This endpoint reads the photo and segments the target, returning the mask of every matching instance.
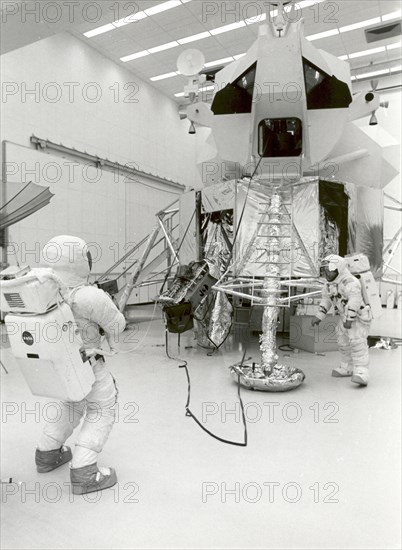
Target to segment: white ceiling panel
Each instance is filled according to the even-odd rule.
[[[216,40],[219,45],[224,48],[229,52],[235,49],[237,50],[240,44],[244,44],[245,48],[245,52],[251,45],[255,39],[247,27],[236,29],[236,32],[230,32],[222,34],[216,35]]]
[[[173,39],[182,38],[195,34],[203,32],[205,30],[202,24],[194,20],[193,16],[187,13],[184,17],[180,19],[174,18],[170,21],[163,24],[163,28],[167,33],[171,34]]]
[[[208,30],[212,30],[266,12],[268,0],[211,1],[203,0],[194,0],[174,8],[145,18],[91,38],[85,37],[83,33],[125,17],[130,18],[130,14],[160,5],[166,0],[137,0],[133,2],[103,0],[97,3],[102,9],[97,22],[86,21],[81,12],[77,12],[73,22],[65,17],[54,26],[43,20],[40,25],[29,27],[25,25],[20,28],[15,22],[9,25],[2,24],[2,51],[9,51],[58,32],[67,31],[140,78],[172,98],[174,93],[182,90],[186,79],[179,77],[152,82],[148,78],[176,70],[176,58],[186,49],[193,48],[202,50],[207,62],[246,52],[257,36],[259,23],[243,27],[153,54],[125,63],[120,62],[121,57],[145,50]],[[401,0],[326,0],[302,10],[306,37],[389,14],[401,9]],[[398,37],[369,44],[362,28],[313,41],[313,45],[337,56],[355,53],[396,42]],[[353,71],[362,70],[373,65],[396,64],[401,57],[400,48],[388,51],[375,53],[349,60]],[[382,24],[395,22],[397,18]]]
[[[376,64],[379,63],[383,63],[388,61],[389,57],[387,51],[384,51],[386,52],[371,54],[370,57],[370,61],[371,61]],[[367,61],[366,57],[361,57],[354,59],[350,59],[350,65],[352,69],[352,75],[355,68],[367,66]]]
[[[121,56],[125,39],[132,41],[127,44],[126,55],[201,32],[206,29],[210,30],[239,21],[265,11],[265,2],[204,2],[200,0],[194,0],[184,5],[119,29],[107,34],[124,33],[124,38],[117,41],[108,49],[106,40],[104,54],[112,58],[117,54]],[[257,23],[154,54],[124,64],[129,70],[145,79],[177,70],[176,59],[186,48],[197,48],[202,51],[207,62],[246,52],[257,36],[259,24]],[[302,10],[306,37],[312,35],[378,17],[400,9],[400,0],[343,0],[333,1],[327,0]],[[314,46],[339,56],[366,50],[395,41],[395,38],[372,44],[366,42],[364,27],[313,41]],[[350,60],[352,72],[373,64],[398,61],[401,53],[399,49],[388,52],[378,52]],[[163,92],[172,97],[174,93],[182,90],[186,80],[179,76],[149,83]],[[141,9],[145,9],[146,2],[141,2]],[[158,58],[158,63],[153,62],[150,58]],[[254,6],[253,11],[245,4]]]

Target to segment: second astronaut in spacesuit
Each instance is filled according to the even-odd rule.
[[[347,266],[347,261],[342,257],[335,255],[329,255],[321,262],[321,275],[325,277],[327,282],[323,290],[318,312],[312,322],[312,326],[319,325],[333,305],[336,312],[340,314],[340,319],[337,329],[338,344],[341,354],[341,364],[332,371],[332,375],[338,377],[351,376],[352,382],[365,386],[369,383],[369,356],[367,338],[372,317],[370,306],[365,304],[362,295],[361,285],[358,279],[352,275]]]

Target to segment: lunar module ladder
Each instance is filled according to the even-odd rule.
[[[290,287],[280,290],[280,280],[286,278],[290,281],[293,269],[293,256],[292,249],[294,244],[291,189],[279,191],[271,190],[270,200],[261,204],[265,207],[260,214],[260,219],[257,225],[254,249],[257,256],[254,260],[252,254],[248,262],[265,266],[263,289],[259,289],[265,298],[275,295],[279,299],[275,301],[276,305],[282,307],[290,307],[283,294],[287,293],[289,298]],[[274,217],[271,210],[274,196],[278,198],[277,212]],[[285,251],[289,251],[288,258],[285,258]],[[282,272],[286,269],[282,266],[287,266],[286,275]],[[281,303],[278,303],[281,296]]]
[[[289,307],[291,299],[290,292],[293,269],[293,251],[295,236],[300,241],[300,237],[293,222],[292,207],[292,189],[273,187],[267,199],[256,228],[239,267],[243,269],[246,263],[264,265],[263,280],[256,281],[255,276],[251,278],[241,277],[234,281],[228,291],[228,286],[214,287],[219,290],[239,296],[237,291],[233,292],[236,287],[242,289],[243,282],[247,282],[247,286],[251,288],[251,295],[245,296],[257,303],[263,305],[262,330],[260,340],[261,362],[250,365],[238,364],[230,366],[232,378],[239,380],[242,385],[266,391],[284,391],[301,384],[304,379],[304,373],[298,369],[278,364],[278,358],[276,340],[277,320],[280,307]],[[280,289],[284,282],[288,283],[286,290]],[[284,281],[284,271],[287,272],[288,281]],[[286,258],[285,252],[290,251],[290,256]],[[287,297],[280,297],[284,293],[288,293]],[[256,258],[252,257],[256,251]],[[305,246],[300,243],[301,248]]]
[[[249,288],[251,292],[249,297],[252,302],[268,305],[266,299],[268,295],[279,295],[287,294],[287,298],[283,296],[280,300],[276,300],[276,305],[289,308],[290,284],[286,285],[286,289],[280,290],[280,283],[286,279],[290,282],[293,270],[294,243],[296,235],[300,238],[293,222],[292,205],[292,192],[291,187],[283,190],[272,190],[266,202],[260,203],[263,208],[259,211],[260,219],[248,245],[245,253],[236,268],[236,273],[241,273],[247,263],[252,264],[265,265],[267,268],[263,276],[266,284],[268,279],[276,282],[275,287],[268,289],[262,280],[254,275],[247,277],[239,277],[231,284],[223,285],[227,291],[228,287],[238,286],[242,289]],[[277,215],[273,219],[271,209],[273,195],[279,200]],[[285,274],[283,266],[289,266]],[[232,292],[228,292],[240,296],[241,293]],[[263,296],[256,296],[255,293],[262,293]]]
[[[291,288],[311,286],[312,279],[293,280],[295,255],[296,251],[303,257],[310,267],[311,276],[314,280],[318,275],[317,270],[294,223],[293,214],[293,190],[291,186],[285,187],[272,187],[266,201],[261,203],[260,217],[255,230],[241,259],[233,265],[234,276],[230,280],[220,281],[214,286],[214,290],[222,291],[233,296],[250,300],[252,305],[257,304],[272,308],[289,307],[292,301],[299,299],[300,295],[291,295]],[[265,266],[265,273],[260,275],[240,276],[247,264],[257,264]],[[317,289],[312,292],[302,296],[312,296],[317,294]]]

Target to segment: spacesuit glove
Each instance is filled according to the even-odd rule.
[[[317,318],[319,317],[314,317],[311,321],[311,326],[313,327],[319,325],[321,323],[321,319]]]
[[[343,322],[343,327],[346,329],[351,329],[352,327],[352,321],[348,320],[347,320]]]

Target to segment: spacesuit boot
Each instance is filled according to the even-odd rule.
[[[369,371],[368,367],[362,366],[357,366],[359,367],[354,367],[352,376],[351,381],[355,383],[360,385],[367,386],[369,381]]]
[[[117,482],[117,476],[115,470],[112,468],[98,468],[96,461],[95,463],[78,468],[70,468],[70,477],[73,494],[80,495],[102,490],[114,486]]]
[[[67,446],[61,446],[60,448],[53,450],[43,451],[36,449],[35,457],[35,461],[38,473],[46,473],[51,471],[61,466],[72,459],[72,455],[71,448]]]
[[[340,366],[332,370],[332,376],[335,377],[345,377],[352,376],[352,370],[347,363],[341,363]]]

